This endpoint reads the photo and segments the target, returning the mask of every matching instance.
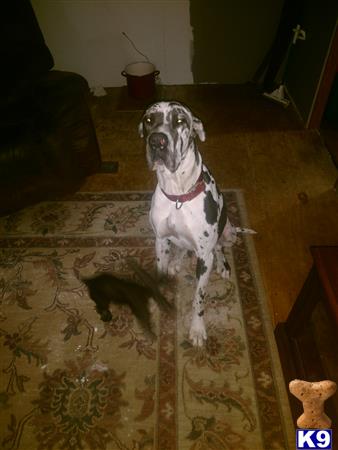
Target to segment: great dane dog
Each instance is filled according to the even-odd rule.
[[[189,108],[180,103],[172,101],[162,101],[153,104],[146,110],[139,125],[139,134],[146,139],[146,155],[150,169],[156,171],[158,183],[152,199],[150,214],[150,221],[156,236],[156,247],[157,267],[159,274],[172,276],[180,267],[180,263],[186,251],[194,251],[197,257],[196,274],[197,284],[193,302],[192,318],[189,336],[194,345],[202,346],[207,337],[203,315],[204,315],[205,290],[215,257],[218,272],[225,278],[230,276],[230,267],[224,255],[223,247],[235,243],[237,231],[247,232],[251,230],[234,227],[229,221],[222,193],[219,190],[211,173],[203,163],[195,139],[197,135],[202,142],[206,139],[202,122],[192,114]],[[178,258],[173,262],[169,262],[170,246],[172,242],[180,249]]]

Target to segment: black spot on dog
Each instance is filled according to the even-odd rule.
[[[205,296],[205,294],[201,288],[199,290],[199,295],[202,300],[204,300]],[[202,301],[199,302],[202,303]]]
[[[211,180],[209,173],[205,171],[203,171],[203,179],[207,185],[208,184],[209,184]]]
[[[216,223],[217,221],[218,204],[217,203],[214,199],[212,195],[211,191],[206,191],[204,201],[204,211],[206,220],[208,224],[212,225]]]
[[[200,161],[200,156],[195,143],[194,141],[194,147],[195,161],[197,166],[199,165]]]
[[[184,154],[184,142],[182,137],[181,135],[179,139],[180,145],[180,151],[181,157],[182,159],[185,155]]]
[[[203,310],[199,312],[198,315],[200,317],[202,317],[204,314],[204,310]]]
[[[150,114],[144,116],[143,121],[143,128],[146,133],[145,132],[146,136],[151,129],[151,128],[162,123],[163,123],[163,119],[164,115],[163,112],[157,111],[158,112],[153,112]]]
[[[225,203],[223,203],[223,206],[218,223],[218,236],[220,237],[223,232],[224,228],[226,224],[227,218],[227,209]]]
[[[167,248],[165,251],[165,254],[169,254],[169,250]]]
[[[205,232],[203,233],[205,237],[209,237],[209,233],[207,231],[203,231]]]
[[[196,272],[196,276],[198,280],[207,270],[207,266],[206,268],[205,261],[201,258],[197,258]]]

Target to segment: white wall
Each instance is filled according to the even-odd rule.
[[[192,33],[190,25],[189,0],[31,0],[35,12],[47,44],[53,55],[56,69],[73,71],[83,75],[91,86],[121,86],[126,84],[125,78],[121,76],[121,72],[128,63],[144,60],[142,56],[136,52],[128,40],[122,34],[122,30],[132,39],[138,49],[147,56],[160,72],[160,81],[164,84],[193,84],[191,68]]]

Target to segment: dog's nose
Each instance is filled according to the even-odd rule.
[[[152,149],[156,150],[161,149],[161,150],[165,149],[168,145],[168,139],[166,135],[163,133],[160,132],[156,133],[152,133],[149,138],[149,145],[150,145]]]

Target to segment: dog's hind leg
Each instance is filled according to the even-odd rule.
[[[212,251],[206,256],[198,256],[196,269],[197,285],[195,295],[193,302],[192,321],[189,336],[195,346],[202,346],[207,337],[204,320],[205,291],[213,264],[214,255]]]
[[[229,219],[228,217],[222,235],[220,239],[225,247],[230,247],[236,243],[237,237],[237,230],[235,226],[233,226]]]
[[[224,247],[221,242],[218,242],[214,250],[214,253],[216,261],[216,267],[217,273],[221,275],[221,277],[225,279],[229,279],[230,277],[231,272],[231,268],[228,262],[224,253]]]

